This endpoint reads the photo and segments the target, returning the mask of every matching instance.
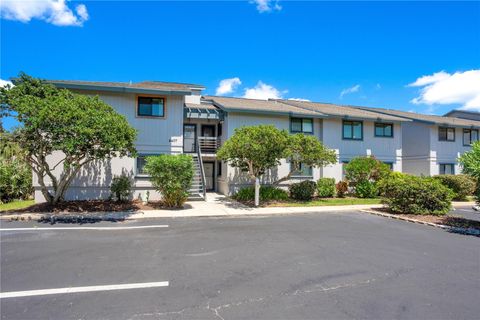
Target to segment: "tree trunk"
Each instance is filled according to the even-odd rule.
[[[255,206],[257,207],[259,206],[260,194],[260,184],[259,179],[257,176],[255,179]]]

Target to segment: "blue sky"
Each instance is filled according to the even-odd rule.
[[[7,80],[22,71],[41,78],[111,81],[126,81],[157,80],[199,83],[207,87],[206,94],[215,94],[221,81],[227,79],[218,92],[230,96],[298,98],[324,102],[394,108],[410,111],[442,114],[453,108],[480,109],[480,2],[300,2],[259,0],[255,1],[173,2],[156,1],[140,2],[87,1],[63,2],[61,8],[49,6],[53,0],[42,0],[38,8],[23,8],[2,2],[0,79]]]

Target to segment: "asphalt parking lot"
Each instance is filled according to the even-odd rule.
[[[453,209],[450,213],[450,214],[460,216],[466,219],[480,221],[480,211],[473,210],[471,206],[462,206],[460,207],[456,207],[454,211]]]
[[[1,222],[1,319],[319,319],[478,319],[480,311],[480,238],[452,233],[439,229],[357,212],[327,213],[263,217],[211,218],[178,218],[112,223],[105,222],[87,225],[41,224],[30,222]],[[34,227],[51,229],[42,230],[20,229]]]

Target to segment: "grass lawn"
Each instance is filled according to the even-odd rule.
[[[34,204],[34,200],[18,200],[12,202],[0,204],[0,211],[5,211],[9,210],[22,209],[30,206]]]
[[[380,204],[382,199],[374,199],[352,198],[326,198],[324,199],[316,199],[311,201],[303,202],[298,201],[284,202],[278,202],[269,204],[268,206],[277,207],[299,207],[322,206],[330,206],[351,205],[374,204]]]

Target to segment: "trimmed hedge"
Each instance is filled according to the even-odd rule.
[[[305,201],[309,201],[313,199],[316,189],[316,183],[313,181],[307,180],[298,183],[294,183],[289,186],[290,197],[296,200]]]
[[[476,186],[476,182],[474,178],[466,175],[439,175],[434,177],[434,179],[438,180],[445,186],[452,190],[454,194],[453,200],[464,201],[468,198],[466,197],[474,194]]]
[[[146,158],[145,170],[151,177],[151,181],[156,190],[160,192],[162,196],[162,200],[166,207],[171,207],[178,208],[182,207],[188,197],[188,191],[191,185],[194,173],[192,156],[183,154],[177,155],[164,154],[157,156],[150,156]]]
[[[334,178],[320,178],[317,182],[317,193],[318,197],[323,198],[334,197],[336,193],[335,180]]]
[[[360,198],[375,198],[378,194],[376,183],[366,180],[362,180],[364,181],[360,181],[356,184],[355,191],[355,195]]]
[[[281,201],[288,200],[288,193],[284,190],[271,186],[260,186],[260,201]],[[255,196],[255,190],[254,185],[250,187],[242,188],[234,195],[231,197],[240,201],[253,201]]]
[[[393,213],[408,214],[442,215],[448,213],[451,207],[451,201],[453,197],[453,192],[448,188],[441,184],[437,179],[406,175],[401,176],[393,176],[381,180],[378,185],[379,189],[382,190],[383,201]]]

